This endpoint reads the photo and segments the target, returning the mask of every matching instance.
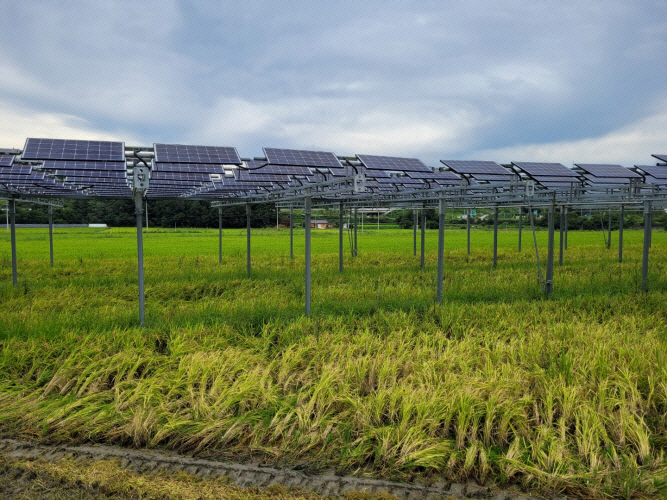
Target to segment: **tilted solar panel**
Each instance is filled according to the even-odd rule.
[[[513,175],[512,172],[493,161],[478,161],[456,160],[441,160],[442,163],[458,174],[474,174],[503,175]]]
[[[160,144],[156,143],[154,146],[155,162],[178,163],[209,164],[242,164],[241,160],[235,147],[204,146],[175,144]]]
[[[369,155],[357,155],[358,158],[367,169],[372,170],[380,170],[401,171],[405,172],[409,171],[422,172],[429,172],[432,170],[420,160],[415,158],[409,158]]]
[[[155,171],[151,173],[151,182],[154,180],[172,180],[189,181],[206,182],[210,181],[210,174],[206,173],[197,173],[175,172],[169,172]]]
[[[493,183],[504,183],[508,182],[511,178],[511,174],[498,175],[484,174],[466,174],[472,176],[475,180]]]
[[[598,177],[591,175],[584,175],[585,180],[586,184],[590,185],[594,184],[601,185],[607,184],[630,185],[630,180],[625,177]],[[641,178],[638,174],[636,178]]]
[[[568,177],[545,175],[536,175],[532,177],[538,182],[558,182],[566,184],[575,184],[580,183],[579,177]]]
[[[263,148],[268,162],[275,165],[298,166],[325,167],[340,167],[341,165],[334,153],[330,152],[301,150],[273,148]]]
[[[636,168],[657,179],[667,179],[667,167],[663,166],[647,165],[637,165]]]
[[[217,173],[221,174],[224,173],[224,165],[220,164],[204,164],[182,163],[171,163],[161,162],[159,163],[155,162],[153,166],[153,171],[158,172],[171,172],[194,173]]]
[[[0,168],[0,175],[4,174],[8,174],[25,175],[30,174],[32,170],[32,167],[28,165],[15,165],[10,168]]]
[[[667,162],[667,154],[653,154],[652,156],[659,160],[663,162]]]
[[[579,174],[559,163],[548,163],[526,162],[513,162],[512,164],[516,166],[521,170],[530,176],[572,177],[577,177]]]
[[[589,174],[596,177],[602,177],[611,178],[615,177],[624,178],[637,178],[641,176],[620,165],[610,164],[580,164],[578,163],[574,165]]]
[[[116,161],[112,162],[108,161],[76,161],[48,160],[43,162],[39,169],[46,170],[64,169],[69,170],[97,170],[126,171],[126,165],[125,161]]]
[[[26,142],[22,156],[23,159],[47,160],[73,160],[96,161],[125,161],[124,147],[124,143],[120,142],[48,139],[28,138]]]
[[[0,167],[6,167],[11,166],[14,160],[15,156],[13,155],[4,154],[0,154]]]

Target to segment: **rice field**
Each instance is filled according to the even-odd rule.
[[[500,231],[498,268],[492,269],[492,231],[474,231],[471,256],[467,256],[464,230],[447,230],[445,240],[444,304],[435,303],[437,231],[427,231],[425,270],[413,255],[412,230],[371,230],[359,234],[359,256],[352,259],[346,234],[345,273],[338,273],[338,231],[313,231],[312,315],[304,317],[304,231],[295,230],[295,261],[289,259],[289,230],[253,230],[251,279],[246,278],[245,230],[224,230],[222,264],[218,263],[217,230],[151,230],[145,234],[146,328],[138,328],[135,229],[57,230],[55,236],[55,267],[50,267],[47,229],[18,230],[19,284],[12,287],[9,233],[0,232],[0,435],[56,443],[102,442],[139,447],[160,447],[203,456],[257,458],[279,465],[335,470],[401,480],[474,480],[487,484],[517,484],[534,493],[556,492],[587,498],[655,496],[667,492],[667,232],[653,232],[648,295],[641,292],[642,231],[626,231],[623,263],[617,263],[617,232],[610,250],[605,249],[602,232],[571,232],[563,266],[555,265],[553,297],[541,294],[531,233],[524,231],[523,252],[517,252],[517,231]],[[538,232],[541,262],[546,262],[546,232]]]

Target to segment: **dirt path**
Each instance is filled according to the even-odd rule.
[[[123,468],[140,474],[160,471],[185,473],[204,478],[225,478],[241,487],[255,486],[262,488],[279,485],[315,493],[327,497],[371,498],[376,494],[387,493],[404,500],[424,500],[478,498],[488,498],[496,500],[537,500],[537,498],[524,495],[516,491],[505,490],[500,491],[480,486],[474,483],[441,483],[428,486],[416,484],[401,483],[349,476],[339,476],[332,474],[310,475],[293,470],[191,458],[173,453],[153,450],[135,450],[103,445],[85,446],[47,446],[3,438],[0,442],[0,456],[9,459],[38,459],[54,463],[65,458],[89,462],[99,460],[117,460]],[[5,472],[16,476],[13,481],[29,481],[34,478],[34,473],[29,472],[22,474],[13,469]],[[355,493],[351,492],[366,492],[366,495]],[[62,495],[65,499],[75,497]]]

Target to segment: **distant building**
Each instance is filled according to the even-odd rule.
[[[322,229],[329,229],[334,228],[334,224],[326,220],[311,220],[310,225],[311,223],[311,228]]]

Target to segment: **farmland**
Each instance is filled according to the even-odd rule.
[[[160,447],[203,456],[256,457],[281,465],[364,473],[392,479],[474,479],[480,483],[519,484],[533,492],[556,491],[583,497],[651,496],[667,489],[667,232],[654,231],[648,294],[641,293],[642,231],[626,231],[623,263],[617,263],[617,235],[610,251],[604,248],[601,232],[571,232],[563,267],[555,266],[553,297],[541,295],[531,234],[525,231],[522,252],[517,251],[517,231],[500,231],[498,269],[491,267],[492,231],[474,231],[472,255],[465,251],[465,230],[447,230],[445,237],[444,305],[435,303],[436,231],[427,231],[425,270],[412,253],[412,231],[399,230],[368,231],[359,235],[359,256],[352,260],[346,238],[345,273],[338,274],[337,231],[313,231],[313,304],[310,318],[303,315],[303,231],[295,231],[295,261],[289,259],[289,230],[253,230],[251,279],[245,276],[245,230],[225,230],[223,238],[223,264],[218,263],[216,230],[151,230],[145,234],[146,329],[138,328],[135,229],[59,230],[55,236],[55,267],[50,268],[47,230],[27,229],[18,231],[19,284],[13,288],[8,233],[0,233],[0,435],[57,443],[101,442],[138,447]],[[538,232],[541,260],[546,259],[546,232]]]

